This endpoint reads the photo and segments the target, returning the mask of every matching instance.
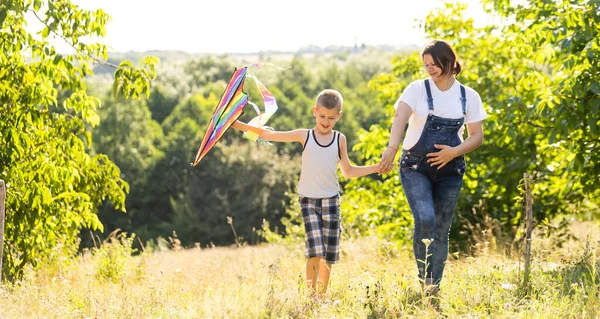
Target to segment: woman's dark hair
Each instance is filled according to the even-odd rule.
[[[430,54],[435,64],[442,69],[442,76],[449,75],[447,74],[457,75],[461,72],[462,68],[461,64],[457,61],[457,57],[455,52],[451,46],[446,42],[442,40],[434,40],[427,45],[424,49],[421,56],[423,57],[426,54]]]

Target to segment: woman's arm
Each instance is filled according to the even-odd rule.
[[[375,173],[377,173],[379,168],[379,164],[372,165],[366,166],[356,166],[351,164],[347,152],[347,144],[346,137],[340,133],[340,153],[341,157],[340,162],[340,166],[342,174],[345,178],[353,178]]]
[[[298,142],[303,143],[306,139],[307,133],[307,129],[300,129],[289,131],[273,131],[267,130],[249,125],[240,121],[235,121],[231,127],[245,132],[250,131],[255,133],[265,140],[277,142]]]
[[[400,146],[406,125],[413,111],[407,103],[400,101],[396,109],[390,134],[390,138],[388,146],[381,156],[379,173],[388,173],[392,169],[395,157]]]

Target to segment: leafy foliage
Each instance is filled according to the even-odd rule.
[[[231,216],[237,233],[248,243],[255,243],[260,240],[253,230],[262,228],[263,220],[276,231],[289,233],[295,229],[296,215],[291,211],[296,200],[295,186],[299,171],[301,146],[296,143],[273,143],[272,147],[249,142],[241,138],[241,133],[230,129],[198,166],[192,168],[188,165],[193,158],[216,105],[235,66],[246,66],[250,61],[236,61],[232,58],[211,56],[161,66],[158,77],[150,92],[148,101],[115,101],[106,95],[100,126],[94,129],[95,151],[108,154],[122,170],[122,176],[132,187],[126,203],[128,213],[124,215],[106,204],[99,215],[108,233],[116,228],[135,233],[144,241],[167,236],[175,231],[184,248],[198,244],[230,245],[235,239],[225,217]],[[373,59],[375,52],[370,55],[338,56],[312,60],[296,56],[290,61],[270,61],[277,65],[293,67],[283,71],[270,66],[249,69],[272,91],[280,108],[268,124],[279,130],[314,127],[314,118],[311,111],[317,93],[327,85],[338,85],[346,98],[344,113],[339,129],[347,135],[351,144],[359,127],[370,125],[383,117],[383,111],[368,102],[378,94],[366,86],[368,79],[375,73],[385,69],[381,60]],[[253,80],[247,80],[244,89],[252,100],[262,107],[262,99]],[[255,116],[253,109],[248,105],[241,120],[248,120]],[[312,65],[317,63],[321,70],[315,71]],[[90,245],[88,239],[82,244]]]
[[[202,243],[228,244],[234,241],[225,217],[230,216],[241,237],[254,244],[254,231],[265,221],[263,235],[277,238],[271,228],[295,238],[302,233],[294,192],[301,146],[282,142],[270,148],[243,141],[236,132],[228,132],[196,169],[188,167],[215,106],[234,68],[258,61],[250,58],[201,57],[156,68],[157,57],[141,58],[138,67],[115,54],[109,63],[105,45],[84,43],[82,39],[104,36],[109,16],[101,10],[85,11],[65,0],[10,0],[0,3],[0,126],[0,176],[8,185],[4,278],[19,278],[25,265],[36,265],[55,246],[75,247],[81,227],[107,232],[120,228],[145,240],[177,232],[184,246]],[[484,237],[511,243],[520,236],[521,207],[519,186],[524,171],[535,177],[535,216],[551,230],[563,231],[565,227],[553,224],[555,216],[583,211],[599,211],[598,110],[600,106],[600,47],[598,1],[531,1],[516,6],[505,0],[487,0],[483,3],[501,24],[478,26],[462,16],[466,6],[453,3],[431,13],[422,25],[429,37],[447,39],[457,50],[466,67],[458,79],[479,92],[490,116],[484,123],[485,145],[468,155],[468,170],[451,237],[465,247]],[[280,109],[268,124],[280,131],[315,125],[310,109],[319,90],[336,88],[345,96],[344,115],[336,128],[348,136],[351,160],[362,165],[376,162],[387,143],[393,113],[392,104],[409,82],[425,76],[418,53],[404,52],[389,63],[385,54],[363,50],[310,57],[298,55],[282,62],[261,53],[260,60],[291,68],[283,71],[267,67],[252,70],[277,98]],[[342,205],[345,235],[377,234],[399,240],[410,238],[412,220],[396,171],[386,175],[343,181]],[[68,43],[75,50],[73,55],[61,55],[46,41],[52,36]],[[92,63],[98,72],[114,71],[110,87],[92,79]],[[25,14],[44,25],[37,35],[27,32]],[[250,80],[245,87],[252,101],[261,101],[258,91]],[[255,115],[249,110],[241,119],[248,120]],[[94,90],[102,100],[90,95]]]
[[[171,200],[173,211],[169,218],[169,222],[164,225],[165,231],[176,230],[179,238],[185,243],[201,242],[203,244],[213,243],[217,245],[228,245],[236,240],[226,222],[228,217],[232,218],[238,236],[250,244],[256,244],[259,240],[254,231],[260,228],[264,220],[275,226],[281,226],[281,220],[285,215],[285,210],[290,204],[286,194],[293,190],[300,171],[300,158],[274,154],[271,147],[238,142],[230,145],[219,145],[219,156],[210,159],[190,175],[186,192]]]
[[[104,154],[90,155],[88,151],[92,141],[88,127],[98,125],[100,118],[96,111],[100,104],[100,100],[87,94],[84,78],[92,73],[90,64],[105,61],[107,54],[106,46],[99,44],[86,44],[80,40],[85,37],[103,37],[109,16],[100,9],[92,12],[79,9],[69,1],[24,1],[8,0],[0,3],[0,112],[3,116],[0,126],[0,177],[7,182],[6,227],[4,246],[3,278],[19,278],[25,265],[35,266],[54,247],[60,244],[67,246],[76,245],[80,227],[103,228],[96,214],[96,207],[106,200],[111,201],[118,210],[125,210],[124,201],[128,186],[120,177],[119,168]],[[138,97],[149,92],[150,81],[154,76],[155,58],[143,59],[140,70],[125,62],[115,72],[116,93],[128,97]],[[51,34],[74,47],[75,54],[61,56],[47,40]],[[26,13],[37,19],[44,25],[39,36],[29,33],[26,27]]]
[[[597,128],[599,99],[598,88],[600,70],[597,57],[600,53],[599,39],[600,19],[597,0],[573,5],[571,1],[531,1],[521,6],[512,6],[506,1],[487,1],[491,13],[504,17],[501,24],[478,27],[470,20],[461,18],[466,7],[460,4],[448,4],[428,16],[423,26],[429,37],[446,39],[455,47],[464,67],[458,80],[478,91],[490,116],[484,123],[485,141],[483,146],[468,155],[468,167],[452,234],[464,248],[478,239],[498,238],[509,244],[519,235],[518,226],[521,222],[520,183],[524,172],[529,172],[535,179],[534,197],[538,199],[534,207],[537,220],[543,220],[547,223],[560,214],[576,213],[583,207],[597,207],[599,162],[597,148],[600,141]],[[383,221],[397,220],[396,225],[402,229],[410,218],[406,209],[386,210],[378,206],[392,198],[402,201],[402,191],[398,182],[398,172],[393,172],[377,183],[363,180],[348,183],[347,197],[356,198],[356,206],[348,206],[352,227],[360,228],[369,212],[373,212],[373,224],[385,234],[407,238],[408,232],[389,231],[392,224]],[[373,80],[370,85],[380,92],[379,99],[388,106],[388,115],[393,113],[391,106],[409,81],[425,77],[419,55],[415,54],[395,59],[393,72]],[[391,121],[385,120],[363,135],[357,149],[367,157],[385,148]],[[361,195],[362,189],[378,189],[376,194]],[[397,207],[391,203],[384,207]]]
[[[131,260],[131,256],[136,250],[132,248],[135,234],[129,236],[125,233],[118,233],[117,229],[105,240],[104,240],[99,248],[94,248],[93,253],[96,265],[96,278],[99,280],[108,280],[115,283],[121,282],[127,274],[130,267]]]

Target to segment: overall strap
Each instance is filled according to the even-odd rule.
[[[460,87],[461,93],[461,99],[462,111],[465,116],[466,116],[466,93],[465,88],[461,83]]]
[[[426,89],[427,95],[427,100],[428,104],[429,114],[432,114],[434,110],[433,103],[433,99],[432,97],[430,85],[428,79],[425,79],[424,81]]]

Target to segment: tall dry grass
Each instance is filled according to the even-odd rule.
[[[520,261],[489,251],[485,243],[480,244],[475,257],[466,257],[450,253],[441,292],[437,297],[426,297],[421,293],[414,258],[409,250],[374,238],[364,238],[342,242],[342,262],[333,266],[332,276],[327,298],[318,302],[312,301],[304,285],[304,269],[303,244],[246,246],[241,247],[193,249],[147,252],[135,257],[128,256],[131,238],[125,236],[104,245],[93,252],[87,252],[75,258],[57,257],[36,271],[28,271],[25,280],[16,284],[4,284],[0,292],[0,318],[443,318],[598,318],[600,314],[600,278],[599,263],[600,244],[594,239],[568,245],[568,250],[549,251],[549,245],[538,239],[534,244],[534,259],[531,286],[526,290],[520,288]]]

